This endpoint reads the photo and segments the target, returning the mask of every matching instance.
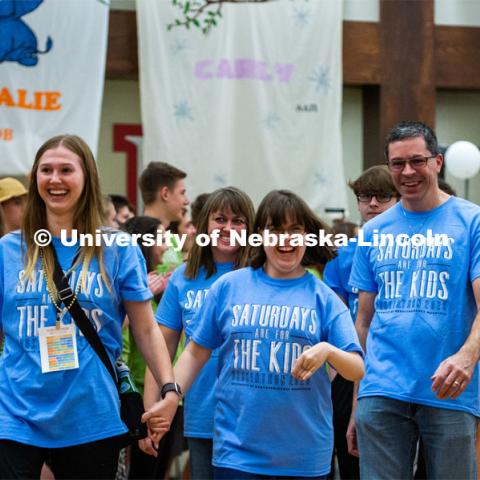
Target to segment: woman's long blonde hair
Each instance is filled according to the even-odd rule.
[[[38,191],[37,174],[40,159],[46,151],[61,146],[69,150],[80,158],[85,181],[82,193],[76,206],[73,219],[73,226],[79,233],[93,233],[102,226],[103,221],[102,206],[102,197],[97,168],[92,152],[84,140],[77,136],[64,134],[56,136],[46,141],[37,152],[30,176],[25,214],[23,221],[22,234],[26,245],[24,278],[31,278],[40,257],[40,248],[33,240],[35,232],[41,229],[48,229],[47,220],[46,206]],[[110,285],[104,268],[102,247],[94,245],[82,247],[82,253],[75,264],[83,263],[81,279],[84,286],[89,265],[93,257],[97,256],[101,275],[108,289]],[[45,273],[49,285],[53,285],[54,258],[51,246],[43,247],[42,253],[46,266]]]

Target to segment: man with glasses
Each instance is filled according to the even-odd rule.
[[[438,178],[443,162],[433,130],[420,122],[402,122],[392,129],[386,139],[385,153],[392,180],[401,196],[400,202],[382,215],[369,222],[364,228],[365,240],[372,240],[374,231],[391,234],[396,242],[357,248],[349,284],[359,289],[359,299],[356,328],[366,353],[366,375],[361,382],[348,433],[350,451],[355,451],[358,438],[361,478],[411,478],[418,436],[422,438],[428,478],[476,478],[475,445],[476,417],[480,416],[478,364],[480,344],[480,208],[465,200],[448,195],[439,189]],[[444,236],[427,242],[428,232]]]
[[[362,224],[382,213],[397,203],[399,195],[392,181],[388,168],[384,165],[379,165],[368,168],[354,182],[349,182],[349,186],[353,191],[357,199],[357,206],[362,220]],[[353,387],[353,383],[337,374],[332,383],[333,422],[334,428],[334,454],[337,458],[340,476],[343,479],[359,479],[359,471],[358,458],[348,453],[346,437],[347,428],[351,414]],[[356,238],[346,246],[340,249],[336,258],[327,263],[323,276],[324,281],[344,302],[349,308],[353,319],[355,319],[358,301],[358,288],[351,288],[348,284],[357,242]],[[334,468],[334,462],[332,458],[332,468],[329,478],[333,478]]]

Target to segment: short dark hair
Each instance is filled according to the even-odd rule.
[[[195,199],[190,206],[191,215],[192,221],[192,222],[196,228],[197,226],[199,215],[200,213],[207,200],[211,194],[212,193],[203,193],[199,195]]]
[[[268,224],[276,228],[280,228],[289,220],[293,221],[304,227],[306,233],[314,234],[318,237],[320,229],[331,233],[330,227],[314,214],[306,202],[296,194],[288,190],[274,190],[267,194],[261,202],[258,208],[254,224],[254,231],[258,233],[266,228]],[[333,248],[329,246],[307,246],[302,262],[303,266],[320,265],[324,264],[329,260],[336,256]],[[256,269],[262,267],[266,261],[266,255],[263,246],[254,248],[251,263],[252,267]]]
[[[390,144],[394,142],[412,138],[420,137],[424,139],[427,148],[432,155],[437,155],[439,154],[437,137],[433,129],[424,123],[415,121],[402,121],[393,127],[388,134],[385,141],[384,150],[385,159],[388,161],[388,149]]]
[[[388,195],[399,196],[399,194],[393,183],[390,173],[386,165],[375,165],[364,171],[356,180],[348,182],[349,187],[351,188],[356,196],[367,193],[379,195]]]
[[[139,185],[141,192],[144,205],[151,205],[154,201],[158,190],[166,186],[170,189],[173,189],[177,181],[185,178],[188,175],[183,171],[165,162],[150,162],[140,175],[139,181]]]
[[[130,211],[135,212],[135,209],[132,203],[124,196],[116,194],[109,194],[109,196],[113,204],[116,211],[117,213],[122,207],[127,207]]]
[[[359,227],[356,223],[344,221],[340,221],[342,222],[334,222],[332,229],[333,233],[336,235],[340,234],[349,236],[347,237],[349,238],[353,238],[357,236],[358,229]]]
[[[148,234],[153,234],[156,239],[157,230],[161,225],[160,220],[156,218],[147,216],[140,216],[138,217],[134,217],[128,220],[122,226],[122,230],[123,230],[131,234],[139,234],[143,235]],[[152,246],[146,246],[140,241],[140,248],[145,259],[148,272],[153,271],[156,267],[153,257],[153,250]]]

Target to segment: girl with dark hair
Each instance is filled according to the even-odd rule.
[[[306,477],[323,478],[329,472],[333,443],[330,385],[325,364],[329,363],[346,378],[358,381],[363,375],[363,362],[357,336],[347,308],[329,288],[304,269],[306,265],[325,263],[334,254],[329,247],[306,246],[297,240],[308,234],[317,234],[324,225],[313,213],[303,200],[292,192],[281,190],[269,193],[260,204],[254,226],[255,232],[286,236],[285,244],[259,246],[253,257],[252,266],[225,275],[212,286],[205,303],[195,320],[196,327],[189,344],[174,369],[176,380],[186,392],[213,350],[218,349],[218,358],[213,453],[214,478],[241,478]],[[169,417],[162,406],[153,406],[145,415],[153,432]]]
[[[5,235],[0,242],[0,326],[5,336],[4,352],[0,360],[0,478],[39,478],[42,465],[47,458],[56,478],[115,478],[118,456],[127,429],[120,417],[119,397],[116,385],[107,369],[84,336],[80,334],[70,310],[77,301],[93,324],[112,364],[120,356],[122,347],[121,326],[127,312],[137,344],[160,384],[172,382],[173,376],[164,340],[155,324],[149,300],[151,295],[146,283],[146,273],[139,249],[131,245],[97,245],[63,244],[60,237],[63,231],[70,240],[75,233],[94,235],[102,226],[102,200],[96,163],[88,146],[80,137],[62,134],[45,142],[37,152],[30,178],[26,211],[21,230]],[[62,270],[69,280],[71,292],[63,288],[59,291],[54,280],[55,254]],[[171,392],[165,401],[175,408]],[[52,241],[40,244],[48,232]],[[119,232],[111,232],[113,241]]]

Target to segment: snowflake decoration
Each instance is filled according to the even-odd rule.
[[[302,27],[306,26],[309,22],[311,17],[310,10],[303,8],[294,8],[294,10],[293,17],[298,26]]]
[[[329,69],[325,67],[321,67],[313,72],[309,78],[310,81],[314,83],[317,92],[321,90],[325,93],[329,89],[331,85],[331,81],[329,75]]]
[[[226,186],[227,182],[226,180],[226,176],[223,174],[216,174],[213,179],[214,182],[217,186],[222,187]]]
[[[313,177],[313,180],[314,184],[323,187],[328,186],[330,182],[328,178],[324,175],[317,172],[316,172]]]
[[[280,119],[277,114],[273,112],[269,112],[265,117],[263,120],[263,124],[267,129],[271,130],[275,129],[278,124],[280,120]]]
[[[171,50],[174,55],[177,55],[181,53],[190,49],[188,42],[184,39],[180,40],[181,39],[174,39],[174,40],[171,46]]]
[[[188,120],[193,121],[192,110],[187,101],[181,101],[174,105],[174,115],[178,121],[184,121]]]

